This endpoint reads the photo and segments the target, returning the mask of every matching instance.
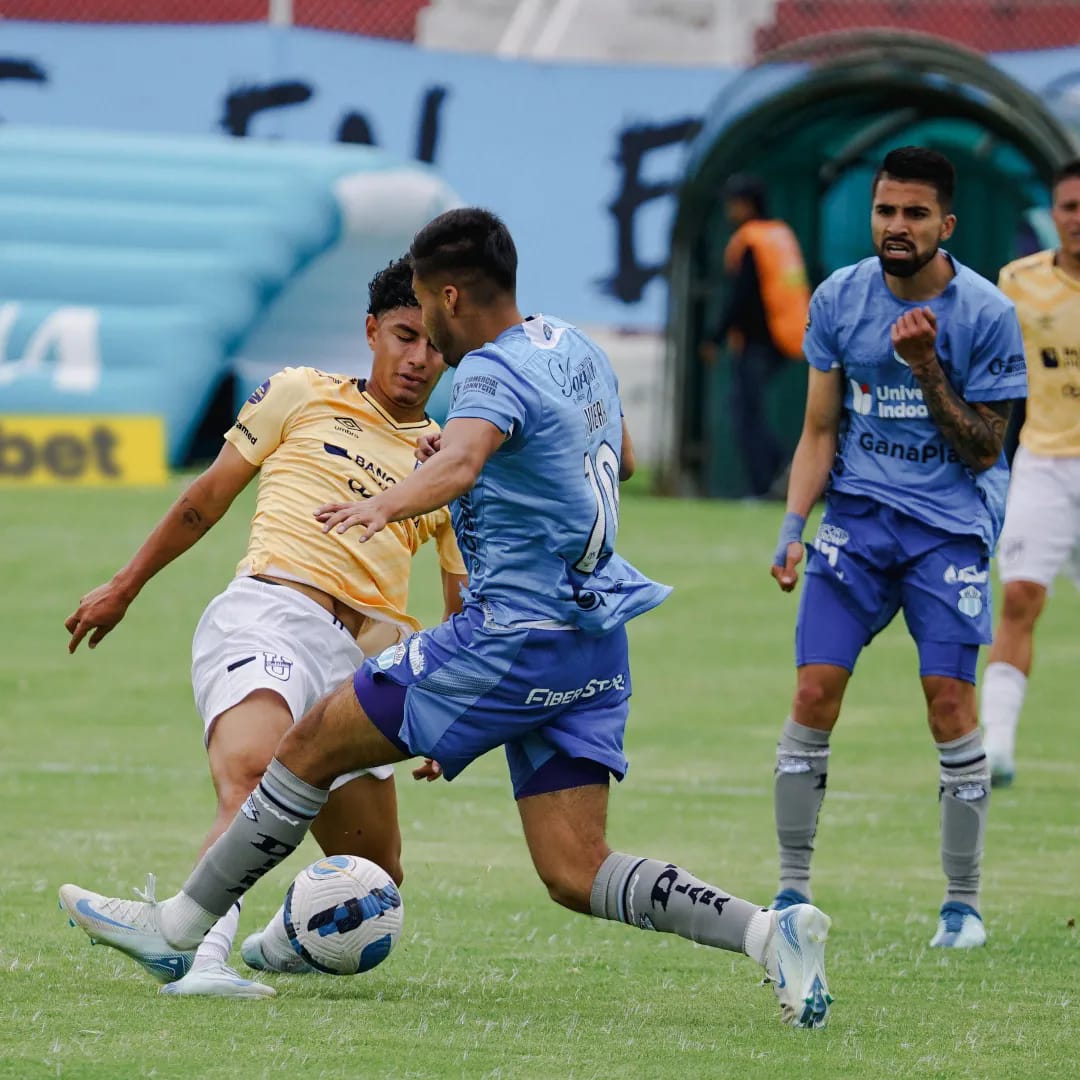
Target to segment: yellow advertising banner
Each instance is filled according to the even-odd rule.
[[[163,484],[167,478],[164,420],[159,416],[0,415],[0,486],[122,486]]]

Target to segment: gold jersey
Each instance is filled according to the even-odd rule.
[[[1026,418],[1020,437],[1021,444],[1034,453],[1049,456],[1080,456],[1080,281],[1072,278],[1055,265],[1055,251],[1043,251],[1007,264],[1000,272],[998,285],[1016,306],[1024,338],[1028,378],[1028,393]]]
[[[372,496],[407,477],[417,465],[414,454],[420,435],[438,433],[438,425],[429,419],[404,424],[396,422],[365,390],[362,381],[299,366],[277,373],[250,396],[226,438],[248,462],[260,468],[257,501],[247,549],[236,575],[266,574],[311,585],[374,619],[392,622],[410,631],[420,627],[406,612],[411,559],[422,544],[434,536],[441,568],[454,575],[466,575],[447,508],[391,524],[363,545],[359,541],[362,529],[325,533],[312,514],[320,504],[353,501]]]

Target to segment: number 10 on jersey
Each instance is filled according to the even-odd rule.
[[[593,454],[587,451],[584,455],[584,475],[591,488],[595,501],[596,514],[584,552],[574,565],[574,569],[587,574],[593,572],[602,554],[612,550],[619,523],[619,456],[609,443],[603,441]]]

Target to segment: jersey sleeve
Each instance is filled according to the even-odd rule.
[[[310,384],[304,370],[299,368],[285,368],[256,388],[242,407],[233,426],[225,435],[225,439],[232,444],[249,463],[258,467],[283,441],[293,420],[305,401]]]
[[[842,366],[833,317],[833,307],[827,282],[815,290],[811,298],[803,343],[803,352],[808,362],[814,367],[822,371],[828,371]]]
[[[994,314],[987,313],[980,319],[963,396],[968,402],[985,402],[1020,399],[1027,397],[1027,377],[1023,338],[1014,306],[1009,302]]]
[[[450,574],[462,576],[466,576],[467,570],[460,552],[454,532],[450,513],[448,509],[444,508],[437,512],[437,519],[435,527],[435,541],[438,558],[441,569]]]
[[[458,418],[478,418],[488,420],[508,437],[519,436],[536,414],[539,406],[535,399],[535,391],[523,380],[494,352],[479,350],[470,354],[463,360],[454,380],[447,420]]]

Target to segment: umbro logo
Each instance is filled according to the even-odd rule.
[[[357,421],[349,417],[335,417],[335,430],[347,434],[357,437],[363,432],[363,429]]]

